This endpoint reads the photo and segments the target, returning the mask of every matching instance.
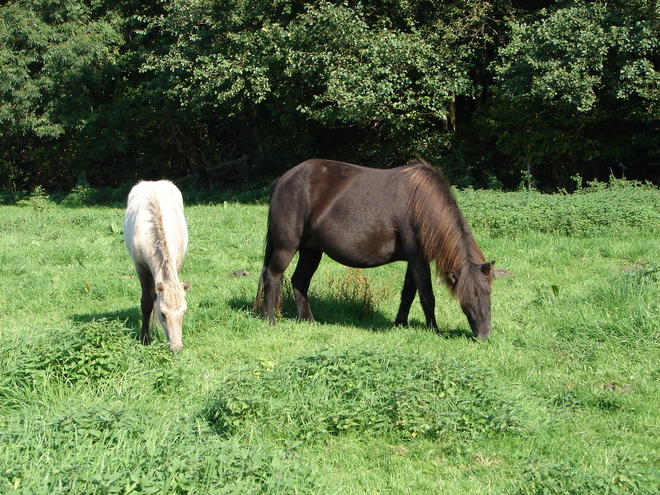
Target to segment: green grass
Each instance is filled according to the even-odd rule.
[[[419,302],[414,303],[408,328],[393,328],[405,267],[402,263],[365,271],[347,269],[324,258],[312,286],[311,300],[317,323],[299,323],[290,299],[274,328],[250,314],[263,254],[266,206],[231,203],[186,208],[191,242],[181,278],[192,281],[184,327],[184,351],[172,356],[159,329],[154,346],[139,345],[139,285],[121,237],[123,210],[116,208],[56,206],[41,195],[0,211],[0,494],[92,493],[398,493],[507,494],[660,493],[660,272],[660,191],[618,183],[615,187],[594,186],[575,195],[544,196],[534,193],[459,192],[459,200],[488,259],[514,275],[495,281],[492,307],[494,334],[487,342],[474,341],[462,311],[441,286],[435,290],[441,335],[426,331]],[[231,276],[237,268],[250,272],[246,277]]]

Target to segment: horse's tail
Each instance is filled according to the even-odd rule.
[[[251,312],[255,314],[262,309],[262,303],[264,279],[266,269],[270,262],[274,253],[274,242],[272,236],[270,225],[270,220],[268,220],[267,227],[265,246],[264,262],[258,283],[257,293],[254,304]],[[270,186],[270,197],[272,200],[272,195],[276,186],[280,179],[275,179]]]
[[[270,224],[267,229],[265,247],[265,251],[263,267],[259,279],[257,293],[255,301],[253,306],[252,311],[255,315],[262,307],[262,303],[263,289],[264,277],[266,269],[269,264],[274,252],[274,244],[270,228]]]

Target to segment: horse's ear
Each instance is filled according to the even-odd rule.
[[[452,287],[456,285],[458,281],[459,277],[459,271],[455,270],[448,270],[446,274],[447,279]]]
[[[160,281],[156,286],[156,291],[158,295],[162,295],[163,293],[163,285]]]
[[[186,281],[182,284],[183,286],[184,291],[188,291],[190,289],[190,285],[191,285],[189,281]]]
[[[481,271],[486,275],[489,275],[494,267],[495,261],[490,261],[492,262],[487,262],[482,264],[480,267]]]

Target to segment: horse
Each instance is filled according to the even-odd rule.
[[[494,262],[487,262],[463,214],[459,209],[449,183],[441,171],[421,159],[393,169],[376,169],[347,163],[318,159],[313,159],[298,164],[273,183],[270,197],[264,261],[253,309],[254,314],[261,308],[264,319],[275,325],[274,310],[280,304],[281,278],[297,251],[299,259],[291,279],[299,320],[315,321],[307,298],[309,285],[324,253],[341,264],[357,268],[370,268],[398,261],[407,261],[407,267],[395,325],[407,325],[410,307],[418,291],[427,326],[439,332],[434,312],[435,301],[429,263],[434,260],[437,273],[457,298],[475,337],[486,339],[491,332],[491,288]]]
[[[178,188],[170,181],[142,181],[135,185],[129,193],[123,229],[124,241],[135,266],[142,290],[141,302],[142,322],[140,340],[145,346],[150,343],[149,329],[152,311],[164,330],[172,351],[179,352],[183,348],[182,337],[183,317],[187,310],[185,296],[190,287],[190,282],[180,282],[179,274],[188,244],[187,224],[184,216],[182,195]]]

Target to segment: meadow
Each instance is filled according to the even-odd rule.
[[[494,334],[486,341],[473,340],[464,314],[442,285],[435,285],[439,335],[427,330],[418,300],[413,305],[409,328],[393,328],[405,267],[403,262],[371,270],[348,269],[324,258],[310,289],[316,323],[296,322],[290,286],[285,283],[285,304],[277,325],[272,327],[250,313],[262,261],[267,210],[263,200],[203,202],[190,200],[186,209],[191,241],[181,278],[191,281],[181,354],[170,354],[160,329],[151,347],[138,344],[140,286],[122,240],[123,208],[54,202],[39,193],[17,205],[0,208],[0,494],[111,494],[158,493],[199,494],[293,493],[310,494],[586,494],[660,494],[660,190],[640,184],[614,180],[592,184],[572,194],[543,195],[535,192],[457,191],[458,200],[488,260],[508,273],[494,281],[492,304]]]

